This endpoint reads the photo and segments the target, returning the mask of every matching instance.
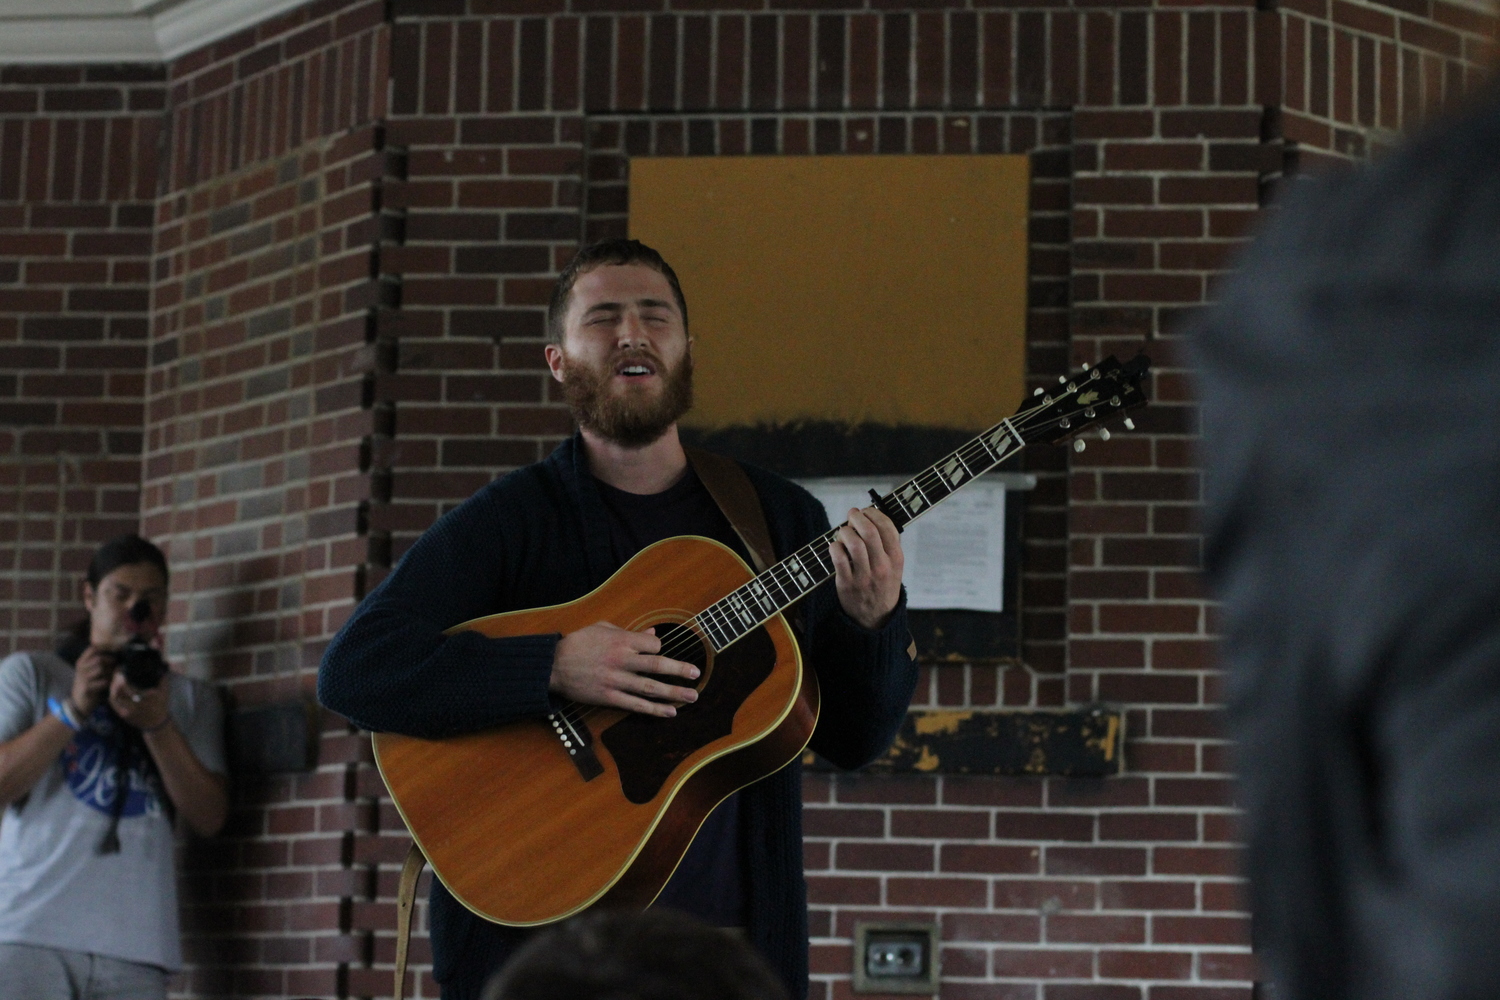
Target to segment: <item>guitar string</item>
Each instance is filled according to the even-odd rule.
[[[999,457],[990,459],[990,468],[1017,453],[1029,444],[1024,437],[1024,431],[1031,430],[1048,423],[1056,422],[1060,424],[1063,419],[1071,421],[1073,417],[1083,413],[1088,407],[1079,407],[1068,413],[1039,421],[1033,426],[1029,421],[1040,411],[1051,408],[1057,400],[1037,404],[1028,410],[1020,411],[1008,420],[1022,435],[1017,447]],[[702,648],[703,642],[698,633],[691,628],[689,623],[712,610],[725,599],[721,600],[687,621],[679,624],[683,627],[669,641],[670,645],[664,645],[655,655],[673,658]],[[587,705],[570,701],[558,709],[555,714],[561,717],[567,724],[576,727],[590,716],[601,710],[608,709],[618,709],[614,706]],[[941,485],[950,490],[940,500],[957,491],[960,486],[950,484],[944,481],[937,467],[944,461],[940,458],[939,463],[927,468],[910,482],[920,490],[924,484],[930,487]],[[968,449],[974,449],[976,455],[982,451],[992,455],[992,451],[983,443],[986,436],[996,429],[1005,427],[1003,422],[967,442],[950,455],[959,457],[961,462],[965,457],[964,452]],[[811,549],[830,536],[836,537],[838,529],[834,528],[768,569],[753,579],[758,580],[764,577],[771,577],[777,568],[783,566],[793,557],[799,557],[803,549]],[[825,576],[811,587],[804,589],[804,594],[826,582],[829,577]],[[705,625],[699,625],[705,633],[703,638],[707,638]],[[815,555],[818,559],[821,565],[821,556]],[[784,594],[787,589],[780,587]],[[918,514],[914,514],[911,519],[915,519]],[[731,593],[737,593],[742,587]],[[966,471],[969,465],[965,462]],[[927,503],[929,510],[932,505]]]

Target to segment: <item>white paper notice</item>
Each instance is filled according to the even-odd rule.
[[[1004,610],[1005,483],[980,479],[969,484],[906,527],[902,540],[909,607],[915,609],[964,609],[996,612]],[[883,495],[904,480],[842,477],[799,481],[826,507],[831,524],[843,523],[851,507],[862,508],[870,505],[870,488]]]

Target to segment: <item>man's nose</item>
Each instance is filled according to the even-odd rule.
[[[646,327],[640,317],[627,312],[617,330],[617,345],[622,346],[640,346],[647,343]]]

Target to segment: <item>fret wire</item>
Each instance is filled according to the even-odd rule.
[[[716,634],[711,622],[705,615],[707,608],[705,612],[701,613],[693,619],[698,623],[700,629],[717,651],[726,647],[722,636]]]
[[[721,624],[714,613],[714,609],[712,605],[706,610],[707,616],[707,629],[716,639],[721,649],[727,645],[727,636],[724,631]]]
[[[816,560],[819,571],[832,574],[832,568],[824,561],[830,559],[828,552],[829,548],[836,538],[836,533],[831,533],[832,537],[825,544],[821,538],[808,545],[809,558]]]
[[[737,637],[742,634],[739,620],[728,597],[716,602],[723,625],[729,632]]]
[[[776,573],[780,566],[779,562],[777,565],[768,569],[764,575],[781,593],[781,599],[784,606],[790,602],[786,588],[776,577]]]
[[[995,452],[990,446],[988,442],[988,436],[996,429],[992,427],[977,437],[975,440],[984,450],[988,458],[992,461],[996,461]]]
[[[723,637],[725,646],[736,637],[728,627],[726,617],[719,605],[723,602],[717,602],[708,609],[713,613],[715,626]]]
[[[769,618],[769,614],[763,602],[762,596],[757,595],[756,590],[758,578],[740,588],[746,595],[746,599],[754,602],[754,605],[757,612]],[[760,586],[759,590],[761,595],[765,594],[765,590],[764,586]]]
[[[1006,428],[1009,433],[1012,440],[1019,446],[1024,446],[1025,442],[1021,434],[1011,422],[1010,418],[1004,418],[1001,422]]]
[[[753,611],[749,593],[744,586],[731,593],[737,616],[742,624],[748,619],[752,622],[746,627],[753,628],[756,623],[754,615],[760,610],[757,600]]]
[[[790,600],[794,600],[801,595],[791,571],[784,560],[780,566],[780,578],[778,582],[784,594]]]
[[[794,600],[802,595],[802,585],[796,581],[796,576],[789,564],[789,559],[783,559],[781,563],[781,589],[792,595]],[[790,559],[796,559],[796,553],[793,552]]]
[[[736,628],[743,628],[746,617],[750,614],[749,608],[739,590],[739,588],[725,596],[724,601]]]
[[[809,554],[809,558],[816,560],[820,569],[826,571],[830,571],[829,567],[824,564],[825,557],[818,548],[814,548]]]

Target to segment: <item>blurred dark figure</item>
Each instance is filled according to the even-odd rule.
[[[1256,943],[1281,1000],[1447,1000],[1500,996],[1500,97],[1492,87],[1454,118],[1427,129],[1374,167],[1298,186],[1195,331],[1203,416],[1208,570],[1224,606],[1223,645],[1231,723],[1240,761]]]
[[[784,987],[759,954],[736,933],[710,926],[675,910],[654,909],[639,913],[593,912],[539,934],[520,950],[487,986],[482,1000],[788,1000]]]

